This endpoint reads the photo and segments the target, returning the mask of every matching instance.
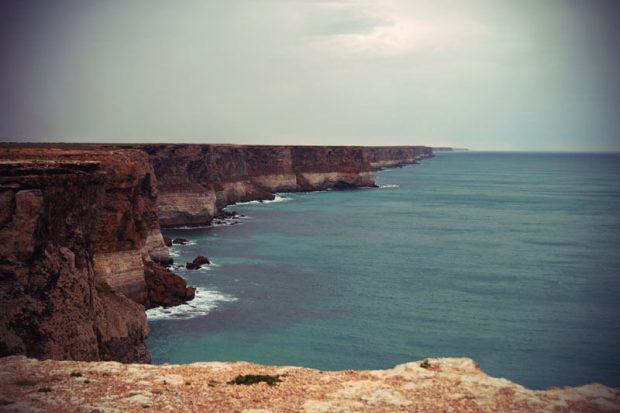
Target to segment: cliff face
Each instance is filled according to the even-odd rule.
[[[157,266],[153,259],[164,260],[169,256],[160,232],[157,214],[155,177],[147,155],[139,151],[74,150],[55,148],[10,148],[0,148],[0,301],[2,308],[0,319],[0,355],[23,354],[45,358],[96,360],[149,361],[150,357],[144,342],[148,332],[143,305],[150,306],[153,294],[145,278],[145,266]]]
[[[53,145],[0,147],[0,321],[0,355],[19,354],[45,358],[97,360],[148,361],[150,357],[144,343],[148,331],[143,307],[177,305],[193,298],[195,289],[188,288],[185,281],[158,263],[170,260],[160,230],[160,221],[167,226],[207,224],[225,206],[237,202],[272,198],[277,191],[308,191],[335,188],[374,186],[373,168],[414,161],[430,153],[421,148],[201,145]]]
[[[388,167],[398,167],[408,164],[417,163],[418,160],[434,156],[433,155],[432,148],[423,146],[382,146],[378,147],[368,147],[370,163],[373,170],[379,170]]]
[[[79,411],[105,411],[142,412],[146,411],[275,413],[280,412],[324,413],[329,412],[522,412],[575,412],[616,412],[620,410],[620,390],[594,384],[572,388],[554,388],[543,391],[533,391],[505,379],[488,376],[472,360],[463,358],[429,359],[427,363],[415,362],[400,365],[388,370],[360,371],[321,371],[296,367],[264,366],[241,362],[231,363],[216,362],[158,366],[122,365],[118,363],[42,362],[22,357],[0,358],[0,370],[7,373],[0,376],[0,397],[8,411],[37,411],[56,412]],[[264,383],[241,385],[232,383],[238,375],[277,375],[279,381],[271,385]],[[47,386],[50,391],[44,394],[36,391]],[[82,377],[71,377],[77,372]]]
[[[150,356],[144,343],[148,330],[142,307],[126,297],[113,293],[97,273],[93,260],[97,229],[106,189],[99,162],[10,162],[2,161],[0,192],[2,216],[0,225],[0,355],[21,354],[42,358],[98,360],[149,361]]]
[[[373,148],[353,147],[203,145],[127,145],[122,147],[142,150],[149,154],[157,178],[159,191],[158,204],[159,216],[162,226],[199,225],[208,224],[221,208],[234,203],[252,200],[273,199],[275,191],[310,191],[341,187],[374,187],[371,158],[378,157]],[[396,153],[388,155],[400,156]]]

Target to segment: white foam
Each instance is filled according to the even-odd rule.
[[[197,229],[201,229],[208,228],[212,225],[198,225],[196,226],[185,226],[173,227],[173,229],[178,230]]]
[[[180,319],[188,319],[205,315],[215,309],[220,303],[236,301],[238,298],[213,290],[206,290],[199,288],[196,292],[195,298],[187,303],[179,306],[165,308],[161,307],[150,309],[146,311],[147,318],[152,321],[153,320]]]
[[[380,185],[379,188],[399,188],[399,185],[395,184],[387,184],[383,185]]]
[[[278,194],[276,194],[274,199],[272,200],[261,200],[263,201],[256,200],[245,202],[234,203],[236,204],[234,205],[252,205],[261,204],[274,203],[290,201],[291,199],[292,198],[285,197]]]
[[[223,219],[217,218],[212,221],[211,226],[214,227],[229,226],[233,225],[238,224],[240,223],[239,218],[235,217],[231,218],[227,218]]]

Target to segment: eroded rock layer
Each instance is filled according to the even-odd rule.
[[[148,332],[143,307],[124,296],[115,294],[96,271],[93,259],[97,230],[105,194],[105,181],[98,162],[9,162],[3,161],[0,182],[0,193],[2,216],[0,226],[0,354],[27,354],[34,357],[63,359],[149,361],[150,356],[143,341]]]
[[[137,147],[149,153],[158,180],[160,195],[158,202],[160,222],[163,226],[200,225],[208,224],[221,208],[234,203],[255,200],[273,199],[276,191],[310,191],[330,188],[344,184],[357,187],[374,185],[367,152],[361,148],[345,147],[240,146],[236,145],[144,145]]]
[[[372,171],[380,165],[412,162],[431,153],[430,148],[412,147],[387,148],[291,146],[189,145],[8,145],[0,146],[0,297],[3,312],[0,316],[0,355],[21,354],[44,358],[94,360],[148,361],[150,356],[143,342],[148,332],[143,307],[178,305],[193,298],[195,291],[182,279],[160,264],[170,264],[170,258],[160,230],[160,221],[167,226],[208,224],[226,205],[250,200],[273,199],[275,191],[304,191],[375,186]]]
[[[264,366],[241,362],[229,363],[218,362],[155,366],[141,365],[125,365],[113,362],[97,363],[48,361],[44,362],[22,357],[0,358],[0,398],[6,411],[87,412],[142,412],[146,411],[274,413],[279,412],[511,412],[616,412],[620,410],[620,390],[594,384],[572,388],[553,388],[543,391],[533,391],[504,379],[487,376],[472,359],[460,358],[430,359],[425,362],[413,362],[397,366],[390,370],[324,372],[305,368]]]
[[[233,203],[254,200],[273,199],[275,192],[311,191],[338,188],[370,187],[375,186],[372,170],[387,166],[402,165],[432,155],[432,149],[425,147],[375,147],[224,145],[126,145],[122,147],[144,150],[149,155],[157,177],[159,192],[158,207],[161,226],[207,225],[222,208]]]
[[[160,232],[156,206],[156,185],[153,171],[147,155],[140,151],[116,150],[79,150],[56,148],[23,148],[2,147],[0,151],[0,304],[0,355],[23,354],[44,358],[94,360],[149,361],[150,357],[144,342],[148,332],[143,306],[149,306],[153,295],[145,279],[145,265],[154,265],[153,260],[168,259],[168,252]],[[183,297],[190,296],[193,290],[183,291]]]

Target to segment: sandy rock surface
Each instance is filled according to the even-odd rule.
[[[0,412],[241,412],[245,413],[288,412],[600,412],[620,412],[620,390],[596,384],[572,388],[553,388],[543,391],[533,391],[504,379],[487,376],[471,359],[461,358],[428,359],[430,366],[423,368],[420,362],[407,363],[388,370],[327,372],[295,367],[262,366],[243,362],[225,363],[216,362],[158,366],[109,362],[41,361],[15,356],[0,359]],[[263,382],[249,385],[230,384],[237,376],[249,374],[279,376],[280,382],[269,385]]]

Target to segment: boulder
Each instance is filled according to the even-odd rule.
[[[147,287],[148,299],[146,307],[151,308],[161,306],[168,307],[182,304],[193,299],[195,295],[195,288],[191,287],[187,287],[187,283],[184,279],[165,268],[155,263],[145,263],[145,279]]]
[[[206,264],[210,264],[210,262],[208,258],[204,256],[198,256],[191,262],[186,263],[186,268],[192,270],[201,268],[202,265]]]

